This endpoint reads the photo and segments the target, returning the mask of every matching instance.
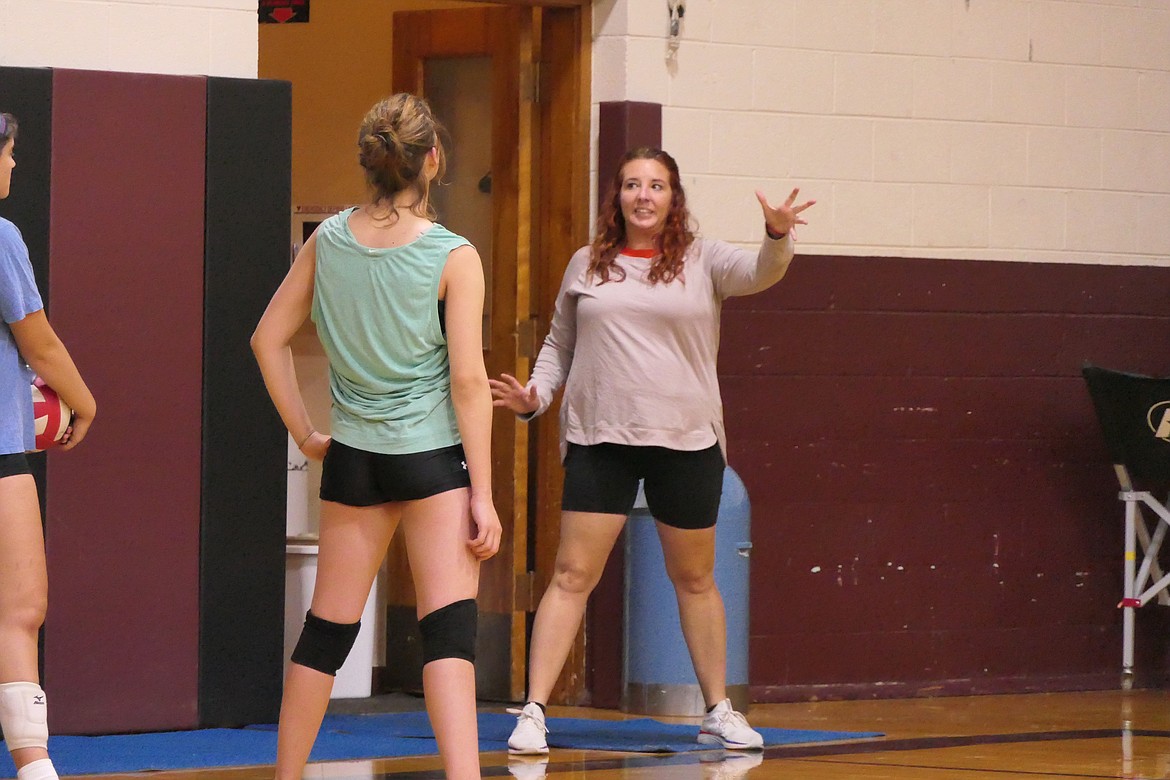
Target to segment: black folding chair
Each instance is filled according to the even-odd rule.
[[[1118,606],[1123,609],[1123,664],[1122,687],[1128,689],[1133,683],[1135,610],[1155,599],[1162,605],[1170,605],[1170,575],[1164,574],[1157,560],[1158,552],[1170,523],[1170,502],[1158,501],[1148,490],[1135,490],[1135,484],[1164,485],[1170,482],[1170,378],[1159,378],[1111,370],[1085,364],[1083,374],[1099,420],[1120,487],[1119,499],[1125,503],[1124,595]],[[1154,513],[1156,528],[1151,536],[1142,505]],[[1137,548],[1140,543],[1143,555],[1141,565],[1137,566]]]

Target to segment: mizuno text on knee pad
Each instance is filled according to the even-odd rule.
[[[291,662],[334,676],[346,659],[354,644],[360,628],[360,622],[349,624],[341,624],[322,619],[308,612],[300,638],[291,656]]]
[[[38,684],[29,682],[13,682],[0,684],[0,727],[3,731],[6,746],[9,751],[25,748],[47,748],[48,737],[46,700],[44,691]]]
[[[448,605],[434,611],[423,617],[419,622],[419,627],[422,638],[423,664],[445,658],[460,658],[474,663],[478,619],[475,599],[465,599]]]

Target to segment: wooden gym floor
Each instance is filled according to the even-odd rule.
[[[785,728],[883,732],[883,737],[861,741],[784,746],[745,756],[706,751],[661,756],[657,755],[553,750],[546,762],[510,759],[505,753],[483,754],[483,777],[573,780],[729,780],[830,779],[965,780],[1127,778],[1170,778],[1170,691],[1144,690],[867,701],[755,705],[749,714],[753,725]],[[443,777],[437,757],[310,764],[304,776],[312,780],[429,780]],[[151,780],[270,780],[272,767],[149,773]],[[613,711],[553,707],[551,716],[613,718],[626,717]],[[144,780],[148,773],[99,776],[105,780]]]

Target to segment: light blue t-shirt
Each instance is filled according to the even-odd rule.
[[[42,300],[37,288],[27,248],[17,227],[9,221],[0,217],[0,316],[4,323],[0,335],[0,454],[22,453],[34,449],[35,441],[31,392],[30,386],[34,375],[19,353],[9,325],[43,308]]]
[[[332,404],[331,435],[343,444],[367,451],[386,454],[410,454],[449,446],[461,442],[452,400],[447,344],[438,315],[439,281],[451,250],[470,243],[437,223],[412,243],[394,248],[370,248],[358,243],[348,225],[351,208],[325,220],[317,229],[315,279],[312,318],[329,361]]]

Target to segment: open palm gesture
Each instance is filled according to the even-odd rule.
[[[539,401],[535,386],[526,387],[511,375],[503,373],[500,380],[488,379],[493,399],[493,406],[506,408],[517,414],[530,414],[539,408]]]
[[[757,190],[756,195],[762,207],[766,225],[769,231],[774,234],[787,234],[797,225],[808,224],[805,220],[800,217],[801,213],[815,204],[816,200],[810,200],[798,205],[794,205],[800,189],[795,187],[782,205],[775,207],[771,206],[762,192]]]

